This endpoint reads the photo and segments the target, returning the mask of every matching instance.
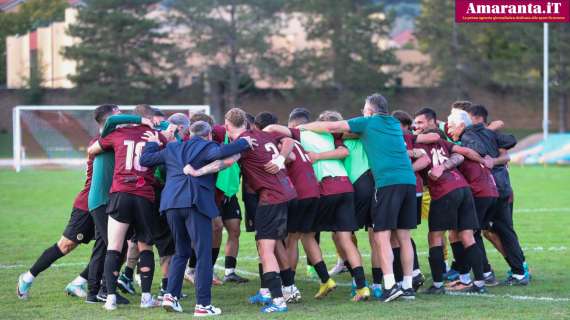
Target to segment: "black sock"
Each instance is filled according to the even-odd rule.
[[[354,278],[354,275],[353,270],[349,262],[348,261],[347,259],[345,262],[344,260],[344,264],[347,268],[352,277]]]
[[[219,255],[220,250],[219,246],[218,248],[212,248],[212,265],[216,265],[215,264]]]
[[[319,243],[320,245],[320,232],[316,232],[318,233],[315,233],[315,237],[314,237],[318,245]]]
[[[414,257],[413,270],[419,270],[420,268],[419,261],[417,253],[417,248],[414,240],[412,238],[411,241],[413,249]]]
[[[129,280],[133,280],[134,269],[127,266],[124,269],[124,274]]]
[[[107,250],[105,259],[104,272],[106,280],[107,286],[107,294],[116,294],[117,281],[120,269],[120,252],[113,250]]]
[[[373,266],[372,270],[373,282],[375,284],[381,284],[383,276],[383,273],[381,268],[374,268]]]
[[[467,264],[465,260],[465,254],[463,245],[461,241],[451,243],[451,246],[455,261],[455,263],[454,270],[458,271],[461,274],[465,274],[469,272],[470,268]]]
[[[291,268],[290,268],[280,271],[280,276],[282,280],[283,284],[284,287],[288,287],[294,284],[294,276]]]
[[[394,248],[392,249],[393,253],[393,270],[396,282],[402,282],[403,280],[403,272],[401,262],[400,248],[398,247],[399,248]]]
[[[437,246],[429,249],[429,258],[428,258],[432,275],[433,281],[436,282],[443,282],[444,265],[443,260],[443,246]]]
[[[166,290],[168,285],[168,278],[166,277],[167,278],[162,278],[161,289]]]
[[[87,265],[85,269],[78,275],[82,277],[82,278],[87,280],[88,279],[89,271],[89,265]]]
[[[263,267],[261,263],[258,263],[258,269],[260,281],[260,288],[268,288],[264,280],[263,273],[264,275],[263,268]]]
[[[479,230],[474,233],[474,237],[481,253],[483,261],[483,271],[484,273],[491,272],[492,270],[490,263],[489,263],[484,244],[484,242],[481,235],[481,231]]]
[[[192,249],[191,252],[189,260],[188,267],[194,269],[196,268],[197,258],[196,253],[194,249]]]
[[[468,264],[473,270],[474,276],[476,281],[484,281],[483,270],[483,263],[480,250],[476,243],[466,248],[464,252],[465,256],[465,259]]]
[[[278,273],[274,272],[263,273],[264,282],[266,283],[269,290],[273,299],[283,297],[282,290],[282,284],[281,279]]]
[[[40,273],[49,268],[51,264],[60,258],[64,256],[64,255],[55,243],[53,246],[46,249],[30,269],[30,273],[35,277]]]
[[[139,257],[141,272],[140,271],[141,279],[141,293],[150,293],[153,279],[155,266],[154,255],[153,251],[148,250],[140,251],[140,257]],[[149,268],[146,272],[141,270],[145,268]]]
[[[327,270],[325,262],[322,259],[321,261],[315,264],[314,267],[316,272],[320,279],[321,283],[326,283],[330,278],[330,276]]]
[[[236,257],[230,256],[225,256],[225,268],[228,269],[235,269],[237,264],[237,260]]]
[[[365,285],[365,279],[364,270],[362,266],[360,266],[353,269],[354,277],[354,279],[356,286],[357,289],[362,289]]]

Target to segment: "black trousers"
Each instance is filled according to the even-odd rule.
[[[491,222],[491,228],[500,238],[506,254],[505,259],[514,274],[521,275],[525,274],[523,264],[525,260],[524,254],[519,242],[519,240],[513,225],[513,208],[512,203],[509,202],[509,198],[499,198],[494,206],[493,215]]]

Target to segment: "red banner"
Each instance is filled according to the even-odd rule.
[[[534,23],[538,22],[557,23],[566,23],[570,22],[570,0],[469,0],[456,0],[455,13],[455,21],[462,23],[519,22]]]

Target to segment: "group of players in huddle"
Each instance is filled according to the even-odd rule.
[[[288,303],[300,302],[301,294],[295,283],[300,241],[306,254],[308,267],[321,280],[315,299],[322,299],[337,287],[331,276],[347,270],[353,278],[352,301],[363,301],[372,297],[387,302],[397,299],[413,299],[425,280],[421,272],[415,244],[410,234],[426,215],[428,220],[429,265],[433,281],[425,294],[444,294],[448,291],[485,294],[487,288],[500,284],[487,258],[483,236],[501,253],[510,269],[504,285],[528,285],[531,276],[513,224],[513,192],[509,181],[507,151],[517,143],[514,137],[500,132],[501,121],[488,124],[486,107],[463,101],[453,102],[447,122],[439,121],[431,108],[420,108],[413,117],[400,110],[389,114],[387,100],[378,93],[366,98],[362,116],[345,121],[338,111],[324,111],[314,123],[307,109],[299,107],[291,111],[287,126],[280,125],[274,113],[262,112],[255,117],[236,107],[226,113],[223,125],[216,125],[210,116],[200,113],[189,116],[178,113],[166,119],[160,111],[147,105],[138,105],[132,114],[121,114],[116,105],[101,105],[93,112],[101,134],[90,142],[85,186],[75,199],[69,222],[58,242],[44,251],[32,267],[18,278],[17,296],[26,300],[35,277],[80,244],[95,241],[89,265],[64,289],[68,294],[86,299],[88,303],[104,302],[108,311],[130,302],[116,291],[118,286],[124,293],[134,294],[135,268],[140,276],[141,308],[164,306],[169,311],[182,311],[179,302],[185,295],[179,290],[167,292],[169,264],[173,255],[178,254],[168,224],[158,208],[165,175],[163,167],[145,167],[145,149],[151,142],[164,146],[169,143],[187,143],[194,135],[224,145],[244,137],[250,147],[239,154],[215,161],[201,168],[185,167],[184,174],[194,177],[216,174],[215,197],[220,216],[212,220],[212,247],[208,265],[212,268],[218,257],[224,227],[229,235],[225,248],[225,274],[222,281],[214,275],[212,284],[227,282],[243,283],[249,281],[236,273],[242,215],[237,197],[240,187],[245,210],[245,231],[254,232],[259,256],[260,290],[248,300],[251,304],[263,304],[262,312],[286,312]],[[372,282],[366,281],[361,255],[354,236],[360,229],[368,232],[371,248]],[[320,232],[330,231],[339,257],[337,264],[329,273],[319,244]],[[157,247],[163,277],[158,298],[151,295],[155,263],[152,245]],[[221,309],[212,306],[209,297],[195,306],[194,316],[220,315]],[[205,256],[192,253],[185,274],[187,280],[194,281],[196,263]],[[455,261],[448,267],[445,255],[448,241]]]

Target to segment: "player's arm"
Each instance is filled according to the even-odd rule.
[[[328,151],[319,153],[307,152],[312,162],[315,162],[321,160],[327,160],[338,159],[340,160],[346,158],[349,154],[350,153],[348,149],[344,146],[340,146],[335,149],[330,151]]]
[[[501,120],[495,120],[488,124],[487,128],[493,131],[497,131],[503,129],[505,125],[503,121]]]
[[[342,139],[345,140],[350,140],[359,139],[360,137],[360,135],[355,133],[349,132],[345,132],[344,134],[343,132]]]
[[[489,158],[485,158],[481,157],[479,153],[474,150],[470,148],[460,146],[456,145],[452,145],[454,146],[451,149],[452,152],[460,154],[466,158],[468,159],[482,164],[489,168],[492,168],[494,164],[493,165],[493,160]]]
[[[457,167],[458,166],[464,161],[464,156],[460,154],[456,153],[452,153],[448,159],[444,161],[445,162],[441,165],[436,166],[432,167],[432,169],[428,171],[429,178],[432,180],[438,180],[445,171],[450,170]]]
[[[280,152],[278,156],[270,161],[264,165],[264,170],[271,174],[277,174],[281,170],[285,168],[285,162],[289,157],[294,147],[294,140],[290,138],[285,137],[280,140]]]
[[[425,153],[414,161],[413,161],[412,165],[414,172],[420,171],[428,167],[431,163],[431,161],[429,157]]]
[[[492,158],[493,161],[495,166],[500,165],[507,165],[511,158],[506,149],[501,149],[503,148],[499,149],[500,154],[499,157],[495,158]]]
[[[214,161],[196,170],[189,164],[186,165],[183,170],[184,174],[189,175],[196,177],[214,173],[218,172],[222,170],[231,166],[240,159],[241,155],[239,154],[234,154],[233,156],[223,159]]]
[[[414,143],[427,144],[435,143],[436,142],[440,139],[440,135],[438,133],[432,132],[430,133],[421,133],[417,135],[413,136],[415,137]]]
[[[320,132],[339,133],[350,132],[350,127],[348,121],[342,120],[344,121],[318,121],[298,126],[297,128],[303,130],[307,130],[315,132]]]
[[[265,132],[271,133],[275,133],[289,137],[292,137],[292,134],[290,129],[284,126],[276,124],[272,124],[265,127],[263,130]]]
[[[104,150],[99,142],[100,141],[95,141],[92,145],[88,147],[87,152],[89,156],[94,156],[104,152]]]
[[[235,154],[238,154],[252,147],[257,145],[256,144],[255,140],[250,137],[242,137],[231,143],[222,145],[214,145],[214,144],[205,151],[206,153],[204,157],[205,161],[209,162],[229,157]]]
[[[105,137],[110,133],[115,130],[118,125],[127,124],[141,124],[146,125],[152,128],[152,120],[145,118],[140,117],[142,116],[127,114],[117,114],[119,115],[114,115],[107,118],[105,125],[101,133],[101,137]]]
[[[167,151],[164,149],[160,150],[161,145],[163,144],[159,136],[159,132],[146,131],[143,136],[142,139],[148,142],[143,148],[141,156],[139,160],[140,164],[145,167],[152,167],[163,164],[165,163],[165,159],[164,154]]]

